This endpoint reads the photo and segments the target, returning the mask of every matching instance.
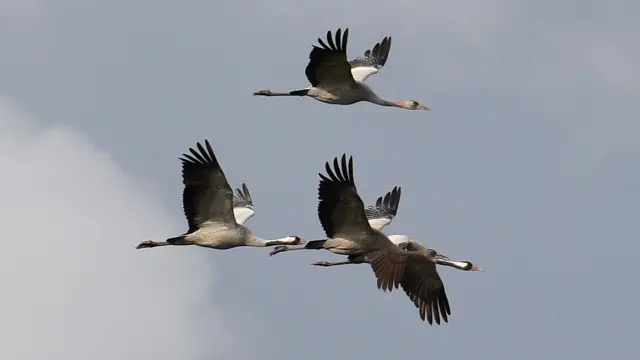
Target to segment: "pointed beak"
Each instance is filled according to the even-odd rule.
[[[478,266],[474,265],[473,265],[471,269],[473,271],[485,272],[484,271],[484,269]]]

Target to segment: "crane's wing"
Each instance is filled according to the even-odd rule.
[[[356,82],[364,82],[370,76],[378,73],[381,68],[385,65],[389,54],[391,43],[391,37],[386,37],[380,42],[375,44],[372,50],[366,50],[363,57],[356,58],[350,61],[352,76]]]
[[[189,232],[193,232],[202,226],[212,222],[224,223],[232,228],[236,224],[233,211],[233,193],[209,143],[206,139],[204,148],[199,142],[197,146],[199,152],[189,147],[191,154],[184,154],[180,159],[182,163],[182,174],[184,187],[183,194],[183,209],[189,225]]]
[[[236,192],[233,196],[233,203],[234,205],[233,210],[236,221],[238,224],[243,225],[255,214],[254,207],[250,193],[247,186],[244,182],[242,185],[242,189],[237,188]]]
[[[448,322],[448,316],[451,315],[451,311],[444,285],[437,271],[435,263],[423,256],[418,255],[410,257],[405,270],[406,275],[401,283],[402,288],[418,309],[420,317],[424,321],[426,316],[428,323],[432,325],[434,320],[439,326],[441,318],[445,323]]]
[[[394,217],[396,216],[401,194],[401,187],[396,186],[382,198],[382,196],[378,198],[374,206],[369,206],[365,209],[365,213],[371,227],[380,230],[391,223]]]
[[[437,272],[435,263],[420,253],[414,252],[406,252],[402,254],[378,251],[368,255],[371,266],[378,280],[378,288],[390,292],[400,284],[407,295],[418,309],[421,319],[426,320],[432,325],[435,319],[436,324],[440,324],[442,320],[448,323],[448,317],[451,313],[450,307],[443,283]]]
[[[347,163],[346,154],[343,154],[340,165],[336,156],[333,162],[333,171],[328,161],[325,165],[327,175],[319,174],[320,178],[318,193],[319,200],[318,207],[318,217],[327,237],[332,238],[340,237],[353,240],[364,239],[371,235],[373,231],[367,220],[364,210],[364,204],[359,196],[354,181],[352,156]]]
[[[312,86],[342,86],[356,83],[351,73],[351,66],[347,59],[346,51],[348,38],[348,28],[343,33],[338,29],[335,35],[335,43],[332,37],[331,31],[326,32],[327,45],[322,39],[318,38],[320,47],[314,45],[309,57],[310,60],[304,72]]]

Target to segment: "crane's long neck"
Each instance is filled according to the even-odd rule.
[[[389,101],[382,99],[378,96],[371,90],[369,90],[369,95],[367,99],[370,102],[378,105],[392,107],[398,107],[405,108],[399,102],[395,102]]]
[[[267,247],[281,245],[295,245],[299,243],[300,239],[294,236],[289,236],[281,238],[275,239],[265,239],[257,236],[253,234],[248,236],[245,245],[249,246],[260,247]]]

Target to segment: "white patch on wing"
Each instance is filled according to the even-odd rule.
[[[245,224],[247,220],[254,216],[255,212],[255,211],[249,208],[245,207],[236,207],[232,210],[234,210],[234,215],[237,223],[241,225]]]
[[[391,223],[392,219],[387,218],[383,217],[384,218],[379,218],[369,219],[369,223],[371,227],[375,229],[380,230]]]
[[[368,66],[366,67],[360,67],[352,68],[351,71],[352,75],[356,82],[363,82],[370,76],[379,72],[378,68]]]
[[[391,235],[387,237],[397,246],[403,243],[406,243],[412,241],[405,235]]]

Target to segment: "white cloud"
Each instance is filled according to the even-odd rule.
[[[155,359],[211,359],[227,350],[231,339],[224,328],[219,309],[209,298],[215,273],[207,263],[194,258],[194,252],[169,250],[135,251],[134,246],[145,238],[162,239],[184,229],[181,219],[172,218],[141,184],[123,173],[107,154],[97,149],[80,133],[61,129],[43,129],[27,115],[16,110],[12,104],[0,98],[0,213],[2,221],[2,250],[0,254],[0,282],[2,289],[0,300],[0,336],[3,340],[0,349],[0,359]]]

